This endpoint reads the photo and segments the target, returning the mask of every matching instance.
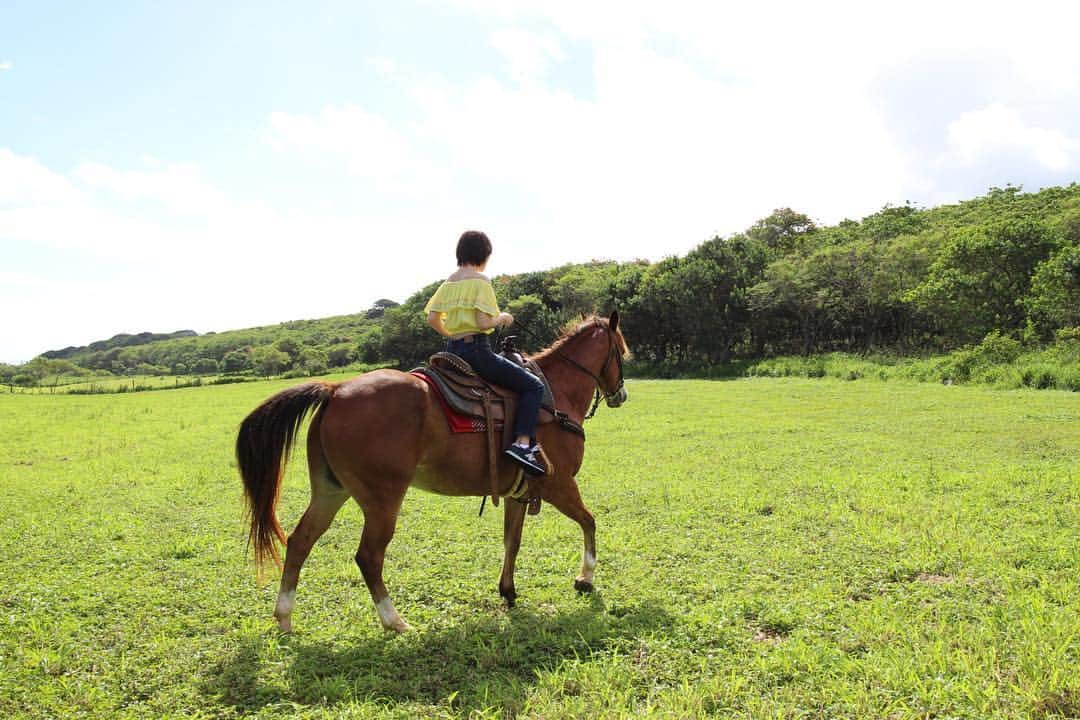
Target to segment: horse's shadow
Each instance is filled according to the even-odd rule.
[[[521,706],[528,690],[544,671],[555,669],[563,661],[587,662],[625,648],[632,653],[642,635],[671,627],[674,621],[666,611],[651,605],[607,606],[599,596],[595,596],[572,612],[544,614],[522,606],[437,630],[422,630],[402,636],[383,634],[343,648],[305,640],[302,635],[284,636],[257,635],[246,638],[229,658],[209,669],[201,688],[206,695],[242,711],[253,711],[271,704],[288,703],[331,705],[372,700],[385,703],[406,702],[446,706],[464,714],[494,705]],[[284,683],[280,669],[271,668],[285,658]]]

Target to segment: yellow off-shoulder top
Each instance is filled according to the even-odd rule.
[[[425,306],[424,311],[425,315],[433,311],[442,313],[444,326],[452,336],[474,333],[492,333],[493,329],[481,330],[476,323],[476,311],[479,310],[489,315],[496,316],[500,313],[493,287],[488,280],[481,278],[469,278],[461,280],[447,280],[441,285]]]

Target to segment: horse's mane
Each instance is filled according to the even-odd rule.
[[[606,328],[610,325],[608,319],[595,315],[585,317],[579,321],[571,321],[562,328],[560,337],[554,341],[551,345],[536,353],[528,356],[530,360],[539,362],[553,355],[572,343],[585,332],[598,325]],[[624,357],[629,355],[628,345],[617,327],[613,334],[620,352]]]

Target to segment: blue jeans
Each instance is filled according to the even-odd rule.
[[[535,433],[543,392],[543,384],[538,378],[520,366],[493,352],[487,335],[474,335],[472,343],[461,340],[450,340],[447,344],[447,351],[465,359],[477,374],[492,383],[520,393],[514,421],[514,436],[526,436],[535,442]]]

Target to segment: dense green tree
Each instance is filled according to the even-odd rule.
[[[548,287],[548,294],[566,318],[582,314],[602,313],[609,310],[610,293],[609,289],[617,270],[617,264],[595,262],[581,265],[566,266],[553,272],[553,280]]]
[[[290,364],[296,361],[301,351],[302,344],[297,338],[290,336],[279,339],[274,343],[274,347],[278,350],[287,354],[290,358]]]
[[[816,224],[806,215],[795,211],[789,208],[781,208],[774,211],[768,216],[755,223],[746,233],[752,239],[762,243],[773,252],[780,254],[786,254],[792,252],[803,245],[807,237],[811,235],[816,228]]]
[[[0,384],[7,384],[12,383],[13,379],[20,371],[19,367],[14,365],[4,363],[0,363]]]
[[[325,373],[328,368],[328,356],[326,351],[316,347],[306,347],[301,350],[298,357],[297,364],[307,375],[315,375]]]
[[[360,337],[356,345],[356,355],[359,360],[366,363],[375,363],[383,360],[382,352],[383,334],[382,325],[369,327]]]
[[[535,295],[525,294],[505,304],[504,309],[515,317],[515,326],[502,332],[518,336],[517,348],[532,352],[536,352],[550,344],[558,337],[560,325],[558,314],[548,307]]]
[[[514,275],[502,275],[493,279],[493,283],[500,306],[504,306],[512,300],[525,295],[531,295],[538,298],[550,309],[556,309],[556,303],[549,293],[549,286],[550,272],[535,271]]]
[[[953,234],[929,269],[928,278],[909,294],[909,298],[924,312],[936,319],[942,331],[956,343],[976,341],[995,329],[1014,331],[1023,328],[1025,318],[1023,301],[1027,297],[1034,269],[1054,251],[1058,241],[1045,224],[1028,218],[1000,220],[990,225],[963,229]]]
[[[853,224],[860,229],[858,235],[876,242],[887,240],[903,235],[909,235],[919,232],[927,226],[927,215],[909,203],[901,206],[886,206],[879,212],[864,218],[861,224]]]
[[[327,352],[327,363],[329,367],[334,368],[343,367],[348,365],[356,359],[357,352],[355,347],[347,343],[340,343],[330,347]]]
[[[409,298],[400,306],[387,310],[383,318],[383,328],[380,354],[383,359],[395,361],[402,367],[410,367],[424,361],[433,353],[442,349],[444,342],[427,324],[423,309],[429,299],[439,287],[441,280],[429,285]]]
[[[191,367],[192,373],[200,375],[207,374],[216,374],[219,370],[219,364],[214,358],[199,358]]]
[[[1070,327],[1080,327],[1080,245],[1071,245],[1062,248],[1046,261],[1039,265],[1032,279],[1030,294],[1025,300],[1025,305],[1034,328],[1045,340],[1052,336],[1054,330]]]
[[[249,352],[243,349],[237,349],[229,352],[224,355],[221,365],[222,370],[227,373],[239,373],[250,369],[252,366],[251,358]]]
[[[279,373],[289,366],[290,358],[288,354],[271,345],[256,347],[252,353],[252,360],[254,367],[258,373],[264,376],[271,376]]]

